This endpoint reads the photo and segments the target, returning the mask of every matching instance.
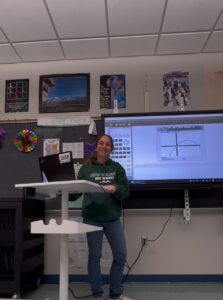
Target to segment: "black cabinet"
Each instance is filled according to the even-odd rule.
[[[44,235],[40,234],[33,234],[30,232],[31,222],[42,219],[44,219],[44,201],[30,198],[0,198],[0,295],[5,294],[12,294],[14,298],[19,297],[24,290],[37,286],[43,273],[44,265]]]

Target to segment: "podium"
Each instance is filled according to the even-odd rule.
[[[61,223],[59,226],[54,219],[50,220],[48,224],[44,224],[42,220],[38,221],[31,222],[31,232],[40,234],[60,234],[60,272],[59,295],[59,300],[68,300],[68,234],[76,234],[102,230],[102,228],[100,227],[89,225],[74,221],[68,220],[68,203],[69,193],[97,193],[106,192],[106,190],[101,186],[95,183],[89,181],[83,180],[76,180],[72,181],[63,181],[34,183],[20,184],[15,185],[16,188],[36,188],[38,192],[47,194],[51,195],[55,195],[60,192],[61,194]]]

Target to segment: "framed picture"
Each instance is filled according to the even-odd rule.
[[[90,73],[81,73],[79,74],[62,74],[42,75],[40,76],[39,85],[39,113],[52,113],[73,112],[88,111],[90,107]]]
[[[5,111],[6,113],[13,112],[28,112],[29,96],[29,79],[16,79],[14,80],[6,80],[5,91]]]
[[[126,108],[125,84],[125,74],[116,74],[114,75],[104,75],[100,76],[100,108],[105,108],[109,109],[114,108],[114,100],[117,100],[118,108]]]

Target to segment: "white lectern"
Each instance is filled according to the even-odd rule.
[[[61,225],[56,224],[55,220],[50,220],[49,224],[45,225],[42,220],[33,222],[31,224],[31,233],[54,234],[61,234],[60,239],[60,273],[59,300],[68,300],[68,238],[67,234],[75,234],[101,230],[101,227],[93,226],[73,221],[68,220],[68,201],[69,193],[98,193],[105,192],[105,189],[101,186],[95,183],[90,182],[85,180],[76,180],[72,181],[63,181],[38,183],[18,184],[15,185],[16,188],[36,188],[38,192],[42,192],[48,194],[56,194],[61,191]]]

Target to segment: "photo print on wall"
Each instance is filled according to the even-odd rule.
[[[124,73],[120,75],[104,75],[100,76],[100,108],[114,109],[114,100],[117,100],[118,106],[118,108],[125,108],[126,106],[125,77]]]

